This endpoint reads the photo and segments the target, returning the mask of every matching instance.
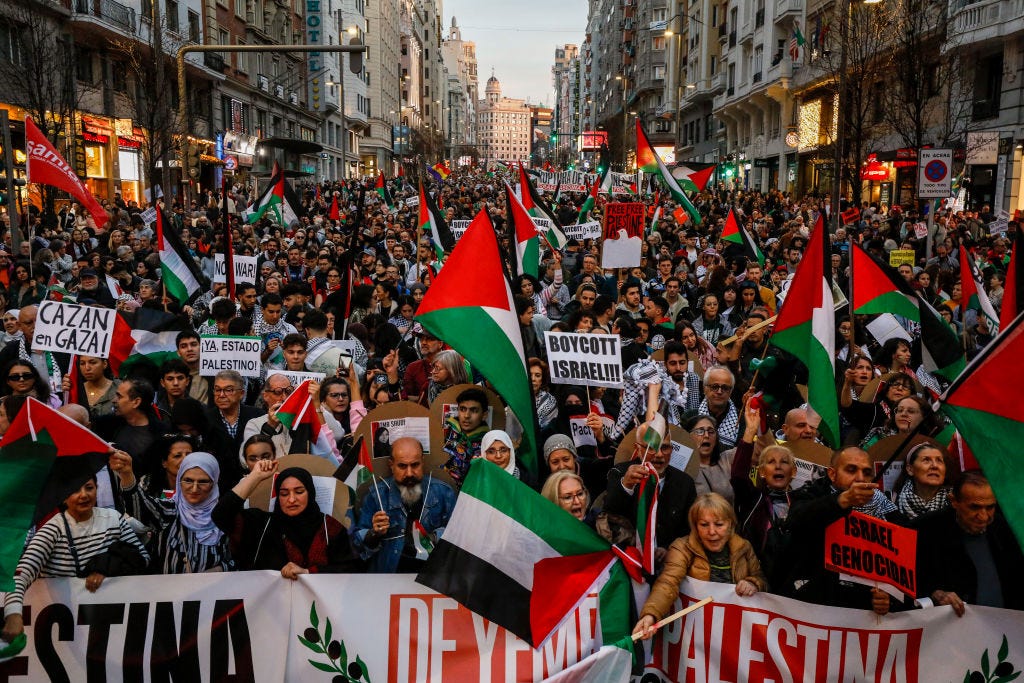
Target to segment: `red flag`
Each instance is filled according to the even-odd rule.
[[[576,609],[592,590],[601,588],[597,584],[604,579],[617,559],[614,553],[606,550],[592,553],[544,558],[535,563],[530,604],[530,625],[534,648],[539,648]]]
[[[83,205],[93,218],[98,228],[102,228],[109,220],[109,216],[93,195],[78,178],[73,170],[50,143],[30,118],[26,117],[25,124],[26,151],[27,155],[26,166],[27,181],[31,183],[49,185],[68,192]]]
[[[117,377],[122,362],[130,356],[135,346],[136,341],[132,335],[132,328],[118,312],[115,316],[115,326],[108,361],[112,373]]]
[[[1012,321],[1016,318],[1024,303],[1019,296],[1018,275],[1018,241],[1015,237],[1010,261],[1006,273],[1003,299],[1001,304],[999,329],[1007,329]]]
[[[332,201],[328,217],[332,220],[340,220],[340,209],[339,209],[337,196],[336,194],[332,196]]]

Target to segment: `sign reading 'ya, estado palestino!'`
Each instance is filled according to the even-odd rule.
[[[201,338],[200,369],[200,376],[213,376],[224,370],[235,370],[245,377],[259,377],[262,363],[261,356],[261,341],[259,337],[241,336],[205,336]]]

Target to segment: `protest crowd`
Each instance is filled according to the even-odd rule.
[[[273,570],[290,581],[306,573],[420,573],[432,562],[475,458],[484,458],[551,501],[544,514],[572,516],[621,550],[633,547],[650,598],[634,607],[635,632],[649,638],[686,577],[734,585],[739,597],[767,591],[817,604],[887,613],[944,604],[961,616],[972,604],[1024,610],[1024,556],[988,479],[937,400],[954,378],[942,369],[984,354],[995,338],[1003,306],[1019,306],[1007,275],[1017,223],[990,234],[991,212],[939,208],[926,235],[916,208],[873,205],[830,207],[827,198],[709,185],[692,195],[693,216],[656,183],[619,194],[541,189],[547,226],[566,231],[564,245],[537,228],[536,262],[528,264],[506,181],[521,183],[517,169],[470,169],[434,177],[295,184],[277,204],[237,186],[145,210],[118,200],[103,206],[110,220],[102,227],[78,204],[48,221],[31,212],[16,253],[0,252],[0,295],[6,301],[0,350],[0,430],[8,446],[25,411],[54,410],[107,444],[102,460],[84,458],[49,472],[52,508],[36,512],[5,604],[4,641],[23,632],[22,600],[38,577],[79,577],[94,592],[111,576]],[[466,357],[500,346],[483,323],[440,326],[417,316],[438,282],[468,293],[487,288],[448,263],[450,253],[481,224],[493,225],[513,300],[534,411],[524,415],[501,403],[505,390]],[[900,597],[842,576],[824,565],[826,527],[854,513],[918,530],[916,595]],[[812,252],[825,258],[834,301],[826,364],[812,367],[773,328]],[[574,235],[571,228],[597,221],[615,204],[634,204],[642,217],[638,261],[628,267],[604,267],[607,237]],[[83,327],[114,337],[108,353],[84,354],[81,336],[58,351],[52,346],[53,302],[114,312]],[[312,472],[277,462],[299,453],[327,463],[350,497],[346,507],[321,509]],[[916,311],[932,310],[953,344],[935,346],[934,322],[857,290],[868,276],[850,276],[858,258]],[[829,386],[837,417],[824,416],[814,391]],[[995,311],[965,306],[967,282]],[[261,486],[277,501],[265,510],[250,501]],[[401,428],[428,413],[430,425],[419,432]],[[1011,387],[991,401],[1016,401]],[[829,227],[841,207],[843,227]],[[656,515],[644,501],[657,493]]]

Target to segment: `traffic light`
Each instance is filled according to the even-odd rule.
[[[349,65],[350,71],[354,74],[361,74],[363,67],[364,52],[353,52],[349,54]],[[355,36],[350,41],[349,45],[354,46],[359,46],[363,44],[359,36]]]
[[[553,144],[557,144],[558,137],[558,133],[554,132],[553,132],[550,137],[551,141]]]

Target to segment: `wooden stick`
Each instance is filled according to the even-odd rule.
[[[692,605],[671,615],[654,624],[652,628],[656,631],[664,626],[681,618],[689,613],[701,608],[714,601],[710,596]],[[643,637],[643,633],[633,633],[631,639],[635,642]]]
[[[768,319],[751,326],[746,329],[747,332],[755,331],[771,325],[775,322],[777,315],[769,318]],[[718,342],[724,346],[729,346],[734,343],[739,339],[739,335],[734,335],[720,342]]]

